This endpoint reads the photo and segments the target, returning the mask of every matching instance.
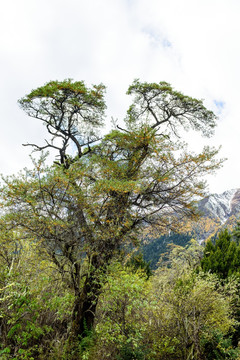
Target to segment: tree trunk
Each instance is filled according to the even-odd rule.
[[[77,339],[86,337],[93,328],[96,310],[97,305],[102,286],[102,283],[99,274],[99,268],[104,272],[104,268],[97,266],[97,257],[95,257],[93,265],[93,259],[91,265],[92,269],[90,273],[86,278],[84,285],[81,289],[75,289],[75,297],[73,310],[72,317],[72,321],[69,333],[69,337]]]
[[[87,289],[90,284],[87,284],[87,286],[85,285],[83,290],[79,293],[75,295],[74,308],[73,307],[72,321],[70,331],[70,336],[75,338],[87,336],[89,331],[91,331],[94,324],[94,321],[96,309],[100,288],[98,287],[97,291],[93,291],[96,289],[91,288],[91,294],[88,293]]]

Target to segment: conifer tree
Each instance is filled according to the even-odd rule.
[[[216,273],[220,278],[225,279],[232,275],[240,272],[240,246],[233,240],[232,236],[227,229],[220,232],[215,244],[212,243],[212,241],[208,241],[204,250],[204,254],[201,264],[202,268],[205,272],[209,272]]]

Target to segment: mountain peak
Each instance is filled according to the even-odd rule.
[[[199,202],[199,209],[204,215],[215,219],[219,219],[223,225],[232,215],[235,215],[240,212],[240,188],[236,189],[228,190],[220,194],[212,194],[205,198]]]

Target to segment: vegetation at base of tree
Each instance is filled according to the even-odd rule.
[[[75,339],[75,343],[69,343],[68,330],[71,323],[71,310],[74,304],[74,294],[71,288],[66,288],[60,277],[54,264],[45,259],[38,251],[35,242],[26,247],[26,241],[21,242],[22,251],[17,254],[12,252],[16,239],[7,244],[2,239],[8,235],[10,241],[10,234],[1,234],[1,254],[12,260],[10,269],[6,262],[2,261],[0,268],[1,289],[0,293],[1,301],[1,336],[0,355],[1,359],[63,359],[86,359],[90,360],[97,359],[142,359],[146,360],[163,359],[173,360],[202,359],[238,359],[240,355],[238,347],[232,341],[236,321],[235,314],[238,306],[236,302],[239,292],[239,282],[233,279],[225,284],[214,274],[198,271],[203,250],[200,245],[192,241],[188,247],[174,246],[171,251],[167,263],[163,259],[156,271],[148,278],[144,269],[137,269],[119,262],[114,262],[108,268],[97,307],[94,327],[90,330],[86,327],[85,336]]]

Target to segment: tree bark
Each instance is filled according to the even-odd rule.
[[[91,265],[92,269],[89,274],[86,278],[83,287],[79,289],[75,289],[75,297],[71,325],[69,333],[69,337],[76,339],[82,338],[87,336],[92,329],[94,325],[95,314],[99,296],[102,288],[102,283],[99,275],[99,271],[104,271],[104,267],[100,267],[97,255],[92,261]]]

